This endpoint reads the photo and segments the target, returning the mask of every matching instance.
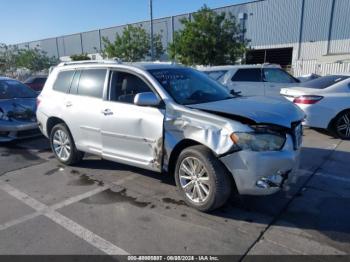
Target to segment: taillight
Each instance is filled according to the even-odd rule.
[[[293,102],[297,104],[314,104],[318,102],[323,99],[323,96],[309,95],[305,95],[295,98]]]

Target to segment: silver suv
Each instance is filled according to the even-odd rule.
[[[240,97],[230,94],[225,87],[197,70],[177,65],[156,63],[121,64],[107,61],[99,62],[71,63],[62,63],[52,71],[38,100],[37,118],[43,134],[49,138],[52,149],[58,160],[67,165],[77,164],[83,157],[85,152],[92,153],[106,159],[155,171],[160,173],[164,171],[175,176],[176,183],[187,204],[202,211],[209,211],[224,205],[231,193],[254,195],[267,195],[277,192],[285,183],[297,166],[300,150],[302,135],[301,123],[305,114],[292,103],[271,98],[259,97]]]

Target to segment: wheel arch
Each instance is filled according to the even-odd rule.
[[[177,143],[176,145],[171,152],[168,162],[168,166],[167,171],[171,176],[175,176],[175,169],[177,160],[181,152],[185,149],[189,147],[199,145],[203,146],[208,149],[217,157],[218,157],[212,149],[211,149],[207,146],[197,141],[190,139],[184,139]],[[224,164],[219,159],[224,169],[228,172],[230,179],[232,187],[234,193],[238,193],[237,189],[236,184],[234,177]]]

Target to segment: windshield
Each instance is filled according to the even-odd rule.
[[[223,86],[203,73],[193,69],[187,68],[173,68],[169,69],[154,69],[149,71],[170,95],[177,103],[184,105],[204,103],[232,98],[233,97],[227,89]]]
[[[350,76],[332,75],[328,76],[321,77],[310,81],[305,82],[300,85],[303,87],[313,88],[316,89],[324,89],[340,82],[349,78]]]
[[[25,85],[18,81],[14,80],[1,80],[0,83],[0,99],[4,99],[23,98],[33,98],[37,97],[37,96],[36,92],[35,92]]]

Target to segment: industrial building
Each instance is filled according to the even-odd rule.
[[[247,53],[246,58],[248,63],[278,63],[285,67],[290,67],[295,76],[311,73],[326,74],[340,72],[350,72],[350,25],[349,21],[350,7],[350,0],[262,0],[216,8],[216,12],[231,12],[236,18],[241,27],[245,29],[244,38],[249,39],[252,50]],[[79,53],[98,54],[103,47],[101,39],[105,36],[112,41],[117,33],[121,33],[126,25],[118,26],[41,40],[18,44],[18,48],[38,48],[48,53],[49,56],[64,57]],[[192,13],[167,17],[154,20],[154,32],[162,34],[163,44],[165,48],[173,39],[174,32],[182,28],[180,20],[185,17],[191,19]],[[146,30],[150,30],[150,21],[144,21],[133,24],[143,26]]]

